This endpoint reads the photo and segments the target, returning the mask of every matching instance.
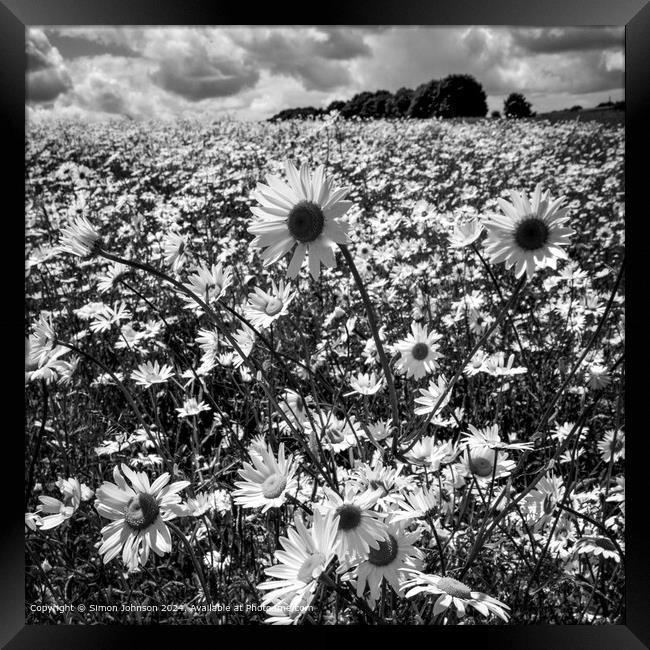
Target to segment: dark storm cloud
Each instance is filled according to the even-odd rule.
[[[96,56],[106,54],[125,57],[136,57],[141,55],[125,44],[116,42],[104,42],[90,38],[86,35],[73,35],[65,33],[60,33],[56,30],[44,30],[44,31],[50,42],[60,53],[66,59],[73,60],[81,57]]]
[[[541,54],[595,50],[601,50],[609,48],[622,48],[624,44],[624,38],[623,29],[617,27],[609,29],[577,28],[522,29],[514,29],[512,33],[513,43],[526,52]]]
[[[26,91],[28,101],[37,103],[52,102],[59,96],[72,88],[72,82],[59,52],[51,44],[43,31],[36,29],[31,29],[27,31],[26,40],[27,70],[26,77]]]
[[[351,60],[370,55],[372,51],[364,41],[360,32],[347,28],[323,28],[308,30],[286,28],[281,30],[254,30],[240,34],[234,33],[233,38],[238,45],[245,49],[260,67],[274,74],[289,76],[299,80],[307,91],[328,91],[351,83],[352,79],[346,63]]]
[[[372,52],[370,48],[362,39],[358,31],[346,28],[320,28],[327,36],[327,40],[323,42],[317,42],[314,49],[314,53],[327,59],[342,60],[346,60],[362,56],[369,56]]]
[[[154,82],[164,89],[184,97],[191,101],[198,101],[209,98],[231,96],[246,88],[253,87],[259,78],[259,72],[250,65],[228,60],[212,61],[204,59],[196,59],[191,57],[177,59],[169,58],[161,61],[158,69],[150,76]]]

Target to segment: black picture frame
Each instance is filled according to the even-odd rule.
[[[53,25],[128,25],[329,24],[346,25],[383,24],[575,26],[625,25],[626,233],[631,251],[626,264],[626,295],[641,297],[627,301],[627,337],[631,336],[635,359],[626,358],[626,372],[643,367],[642,353],[648,348],[643,338],[634,343],[635,322],[643,328],[643,251],[643,227],[649,211],[643,192],[648,182],[648,134],[650,59],[650,7],[647,0],[541,0],[525,3],[521,0],[459,0],[425,3],[421,0],[376,0],[364,4],[335,0],[310,15],[315,5],[305,4],[301,7],[271,2],[257,8],[249,3],[225,3],[213,0],[0,0],[0,124],[6,169],[0,176],[5,208],[16,222],[16,214],[24,213],[24,170],[18,161],[24,159],[25,91],[25,27]],[[639,649],[650,646],[650,565],[644,527],[648,493],[644,481],[648,456],[648,432],[639,424],[629,434],[627,459],[626,608],[625,626],[468,626],[427,630],[409,628],[407,635],[425,633],[424,641],[433,644],[476,641],[481,647],[541,649]],[[24,616],[24,529],[22,507],[22,453],[19,441],[3,469],[5,511],[0,539],[0,645],[11,650],[51,648],[104,648],[151,643],[150,628],[103,626],[26,626]],[[210,627],[166,626],[162,631],[168,644],[195,643],[195,634],[202,634],[210,644],[223,642]],[[633,375],[626,391],[626,418],[643,425],[640,409],[645,381],[636,382]],[[9,346],[18,358],[22,333],[0,318],[4,342],[16,341]],[[24,299],[16,273],[8,273],[5,281],[17,290],[4,307],[9,311],[20,310],[19,300]],[[19,402],[20,376],[14,369],[9,373],[12,386],[6,396],[9,406]],[[303,630],[267,627],[261,628],[269,640],[280,635],[292,638]],[[404,628],[384,627],[384,633],[404,642]],[[324,629],[318,633],[337,636],[341,628]],[[20,441],[19,428],[11,427],[11,436]]]

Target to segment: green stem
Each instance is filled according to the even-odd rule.
[[[384,375],[386,379],[390,400],[393,424],[396,428],[396,432],[393,441],[393,446],[395,451],[400,431],[400,424],[398,402],[392,374],[386,354],[381,340],[379,334],[379,329],[376,315],[362,279],[357,269],[352,256],[346,245],[339,244],[342,253],[345,258],[356,283],[364,304],[368,321],[377,350]]]

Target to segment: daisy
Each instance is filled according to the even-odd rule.
[[[423,486],[416,491],[411,493],[407,493],[401,497],[398,505],[400,510],[395,511],[392,517],[392,521],[398,522],[403,520],[420,519],[433,516],[441,501],[440,489],[436,484],[432,484],[429,488]]]
[[[451,463],[454,459],[458,455],[459,451],[452,441],[440,442],[436,443],[433,436],[423,436],[409,451],[405,456],[415,464],[430,467],[432,471],[437,472],[443,464]]]
[[[393,426],[391,420],[384,420],[376,423],[372,423],[368,424],[368,429],[374,440],[378,442],[383,440],[387,440],[391,435],[393,431]],[[366,435],[363,432],[362,435]]]
[[[337,525],[332,511],[324,515],[315,509],[311,526],[308,530],[297,513],[294,517],[295,528],[288,528],[287,535],[279,540],[283,550],[275,551],[275,558],[280,563],[265,569],[265,573],[274,579],[259,584],[257,588],[268,592],[263,599],[262,605],[274,602],[291,593],[306,590],[314,592],[321,574],[335,557]]]
[[[296,470],[292,454],[285,458],[285,452],[284,443],[280,443],[277,461],[269,444],[266,448],[257,448],[258,453],[250,455],[253,465],[243,462],[243,469],[239,469],[239,475],[246,480],[234,482],[238,489],[233,492],[236,504],[248,508],[255,508],[262,507],[262,513],[273,507],[279,507],[284,503],[287,494],[297,488],[297,481],[294,476]]]
[[[182,236],[177,233],[171,232],[163,239],[162,246],[166,264],[171,267],[174,272],[178,273],[184,264],[186,257],[185,255],[187,243],[187,236]]]
[[[487,446],[477,446],[465,449],[465,454],[461,457],[458,470],[461,475],[474,477],[480,486],[491,482],[492,478],[496,479],[508,477],[516,466],[515,462],[507,458],[506,452],[499,452]]]
[[[565,198],[552,199],[548,191],[542,193],[541,184],[537,184],[530,201],[525,193],[510,192],[512,204],[498,197],[497,201],[503,214],[492,214],[484,222],[489,235],[485,243],[486,251],[491,263],[505,262],[508,269],[514,266],[516,277],[521,277],[526,272],[528,280],[532,280],[536,267],[547,267],[556,268],[557,258],[569,259],[563,247],[569,244],[569,236],[575,232],[565,225],[569,218],[567,214],[568,208],[562,206]]]
[[[203,411],[210,411],[211,407],[207,405],[204,401],[199,402],[196,398],[190,398],[185,400],[182,407],[176,409],[180,417],[184,418],[199,415]]]
[[[151,548],[159,557],[171,551],[171,536],[165,521],[184,515],[185,511],[178,493],[189,485],[189,481],[178,481],[168,485],[170,478],[169,473],[164,473],[151,484],[146,474],[142,472],[135,472],[122,463],[121,467],[122,473],[116,465],[113,474],[115,483],[104,482],[97,492],[95,507],[100,515],[112,521],[101,529],[103,540],[99,550],[105,564],[115,558],[121,551],[123,561],[130,571],[137,571],[138,565],[146,565]],[[128,485],[124,477],[128,478],[132,486]]]
[[[131,373],[131,377],[137,384],[145,387],[149,387],[155,384],[166,383],[174,374],[172,367],[166,364],[161,367],[157,360],[153,362],[146,362],[139,365],[137,370]]]
[[[604,462],[609,463],[610,461],[615,462],[620,459],[625,457],[625,433],[620,429],[616,430],[610,430],[603,434],[602,438],[598,443],[598,448]]]
[[[63,501],[47,496],[39,496],[39,500],[41,504],[37,509],[39,513],[48,515],[42,517],[40,525],[41,530],[45,530],[53,528],[61,524],[72,516],[79,506],[82,499],[81,486],[77,478],[70,478],[68,479],[60,479],[56,482],[63,496]]]
[[[107,305],[104,307],[103,311],[97,314],[90,325],[90,329],[95,332],[102,332],[109,331],[114,324],[118,324],[124,320],[130,320],[133,316],[123,301],[118,301],[111,307]]]
[[[513,366],[514,362],[514,353],[509,356],[507,361],[505,361],[505,356],[502,351],[491,356],[485,361],[484,366],[485,372],[493,376],[512,376],[527,373],[527,368],[523,367]]]
[[[398,503],[402,492],[410,487],[413,478],[400,476],[403,465],[397,468],[385,467],[381,458],[376,456],[372,465],[365,463],[358,464],[352,471],[350,475],[350,480],[357,485],[359,490],[372,490],[377,492],[376,502],[379,507],[385,510],[392,510],[392,504]]]
[[[421,396],[414,399],[414,401],[421,406],[414,409],[415,415],[424,415],[429,413],[433,413],[435,408],[436,413],[442,410],[449,402],[451,395],[451,390],[446,393],[444,399],[439,403],[440,399],[447,389],[447,383],[444,377],[440,376],[437,381],[431,380],[428,389],[420,388]]]
[[[533,530],[538,531],[552,518],[553,512],[557,504],[563,499],[565,488],[561,477],[548,475],[541,478],[533,489],[524,497],[522,502],[523,510],[526,514],[528,519],[533,522]]]
[[[40,314],[38,322],[34,328],[34,331],[26,342],[26,363],[34,363],[41,367],[51,356],[56,344],[56,336],[53,327],[51,315]]]
[[[388,538],[385,525],[377,518],[381,515],[369,509],[375,504],[377,497],[376,491],[370,490],[359,492],[354,484],[350,483],[345,488],[343,498],[327,487],[323,488],[327,499],[323,505],[326,511],[334,511],[335,519],[337,526],[337,554],[339,559],[352,561],[359,557],[364,557],[369,552],[370,548],[379,549],[379,542]]]
[[[280,408],[288,419],[295,425],[302,426],[308,419],[307,410],[309,405],[313,403],[312,397],[308,396],[304,399],[297,393],[290,389],[286,389],[279,403]],[[283,418],[281,421],[281,427],[288,427]]]
[[[336,453],[341,453],[352,447],[355,447],[362,434],[358,432],[354,422],[339,418],[332,413],[330,413],[322,427],[320,423],[321,418],[315,418],[313,425],[308,421],[303,422],[305,433],[309,436],[319,434],[319,438],[323,446],[331,449]],[[319,448],[314,439],[315,448],[314,453]]]
[[[212,511],[215,507],[214,495],[211,493],[198,493],[194,498],[188,498],[185,504],[186,512],[188,516],[199,517]]]
[[[367,584],[369,589],[371,601],[376,602],[380,597],[380,588],[384,579],[397,594],[403,593],[400,583],[405,580],[405,569],[417,569],[422,565],[423,554],[412,545],[420,537],[420,532],[405,533],[403,523],[388,523],[387,525],[387,539],[379,542],[379,548],[370,550],[365,560],[359,564],[356,570],[357,582],[357,596],[362,598]]]
[[[249,300],[246,310],[246,315],[248,319],[254,327],[267,328],[276,320],[288,313],[288,307],[297,293],[291,291],[290,285],[285,287],[283,280],[277,287],[273,280],[272,285],[271,293],[266,292],[255,286],[254,292],[249,294]]]
[[[135,330],[133,326],[128,323],[120,328],[120,338],[115,342],[114,347],[117,349],[132,349],[130,350],[138,349],[140,342],[143,338],[142,332]],[[142,353],[146,356],[146,351]]]
[[[183,284],[186,288],[200,298],[207,304],[220,299],[224,294],[225,290],[232,284],[232,271],[231,267],[222,268],[224,266],[220,263],[209,267],[203,265],[196,267],[194,271],[188,278],[188,282]],[[194,298],[182,293],[179,294],[185,303],[185,307],[198,313],[202,313],[202,308],[196,302]]]
[[[84,216],[78,216],[73,223],[62,230],[62,235],[59,244],[59,251],[66,252],[81,257],[86,257],[96,253],[101,246],[100,237],[98,233]]]
[[[375,373],[366,374],[360,373],[354,378],[350,379],[350,385],[353,390],[345,394],[346,397],[357,393],[368,396],[375,394],[385,386],[382,378],[378,378]]]
[[[265,610],[268,617],[264,622],[273,625],[294,625],[300,623],[306,613],[313,609],[311,603],[316,593],[308,586],[300,590],[290,593],[274,602]]]
[[[437,359],[443,356],[437,350],[436,343],[442,336],[432,331],[428,333],[426,327],[412,322],[411,329],[412,333],[394,346],[395,350],[400,352],[401,356],[398,362],[398,369],[406,373],[407,377],[413,377],[420,379],[437,368]]]
[[[463,371],[466,376],[470,377],[475,375],[482,371],[485,371],[485,363],[489,356],[486,353],[479,350],[466,365]]]
[[[478,239],[482,233],[484,228],[480,221],[476,218],[471,218],[465,221],[457,220],[453,230],[448,236],[449,242],[452,247],[461,248],[470,245]]]
[[[261,205],[252,207],[251,211],[257,218],[247,231],[255,235],[252,246],[266,249],[262,254],[265,267],[275,262],[296,246],[287,273],[290,278],[296,277],[307,253],[309,257],[309,270],[314,279],[318,279],[320,272],[320,263],[333,269],[336,265],[334,250],[335,244],[347,244],[349,239],[346,233],[348,225],[339,220],[352,205],[350,201],[343,200],[350,190],[346,188],[335,188],[333,179],[325,175],[324,167],[320,165],[312,176],[304,163],[299,172],[291,162],[285,161],[285,169],[288,183],[284,183],[280,178],[270,175],[266,175],[267,185],[259,183],[252,197]]]
[[[471,450],[487,448],[492,449],[529,450],[534,447],[534,443],[530,442],[514,443],[510,443],[502,442],[499,435],[498,426],[496,424],[479,430],[471,424],[467,424],[470,431],[462,434],[466,447]]]
[[[121,278],[126,274],[130,272],[129,266],[118,262],[114,262],[103,275],[98,276],[98,289],[100,293],[104,293],[110,291]]]
[[[199,329],[198,336],[194,339],[198,343],[204,358],[214,359],[218,353],[219,345],[219,332],[215,329],[211,330]]]
[[[248,325],[243,324],[241,328],[232,336],[243,355],[243,357],[236,349],[233,354],[233,366],[236,368],[240,367],[244,362],[246,358],[250,355],[256,339],[256,334]]]
[[[601,536],[582,537],[576,544],[575,549],[575,553],[580,554],[589,554],[597,558],[601,557],[605,559],[612,559],[619,564],[621,560],[620,555],[616,548],[610,539]]]
[[[507,623],[509,616],[505,610],[510,610],[508,606],[494,598],[480,592],[474,591],[463,583],[449,576],[444,577],[426,574],[413,570],[409,572],[414,576],[403,584],[403,588],[411,587],[406,593],[406,597],[410,598],[420,593],[428,593],[438,596],[433,608],[433,615],[436,616],[446,611],[451,607],[455,609],[460,619],[466,615],[466,607],[470,606],[486,617],[493,613]]]
[[[590,388],[594,390],[606,388],[609,384],[611,380],[609,376],[608,370],[605,366],[598,364],[591,364],[586,371],[585,376],[587,382]]]

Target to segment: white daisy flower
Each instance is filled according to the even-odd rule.
[[[139,565],[145,565],[152,549],[159,557],[171,551],[171,536],[165,521],[184,515],[185,511],[178,493],[189,485],[189,481],[179,481],[168,485],[170,478],[169,473],[164,473],[151,484],[145,473],[132,471],[127,465],[121,464],[122,474],[116,465],[113,472],[115,483],[105,482],[97,491],[95,506],[100,515],[113,521],[101,529],[103,540],[99,550],[105,564],[116,557],[121,551],[123,561],[130,571],[136,571]],[[124,477],[128,478],[132,486],[128,485]]]
[[[259,182],[252,196],[260,205],[252,207],[251,211],[257,218],[247,231],[255,235],[252,246],[266,249],[262,254],[265,266],[274,263],[296,246],[287,273],[291,279],[297,276],[306,254],[308,254],[310,274],[317,280],[320,273],[320,264],[332,268],[336,266],[334,250],[335,244],[347,244],[349,239],[346,233],[347,224],[338,221],[351,206],[351,202],[343,200],[350,190],[346,188],[335,188],[333,179],[325,175],[324,166],[319,166],[312,176],[306,164],[302,165],[299,172],[291,162],[285,161],[287,183],[272,175],[266,177],[268,185]]]
[[[292,454],[285,458],[285,450],[284,443],[280,443],[277,461],[270,446],[257,448],[256,453],[250,455],[253,465],[243,462],[243,469],[239,470],[239,474],[244,480],[235,482],[235,486],[239,488],[232,493],[236,504],[248,508],[255,508],[262,507],[262,513],[273,507],[278,508],[285,502],[287,493],[295,490],[297,483],[294,475],[296,470]]]
[[[339,559],[352,561],[356,558],[365,556],[371,548],[378,549],[380,541],[386,540],[388,535],[385,525],[379,519],[379,513],[372,511],[371,507],[375,504],[378,496],[376,491],[370,490],[359,492],[354,484],[350,483],[346,486],[342,498],[328,487],[323,488],[327,499],[322,506],[326,511],[333,510],[335,515],[337,526],[337,554]]]
[[[253,326],[259,328],[267,328],[276,320],[288,313],[288,307],[297,293],[291,291],[291,286],[284,286],[284,281],[280,281],[279,287],[273,280],[270,293],[259,288],[255,287],[253,292],[248,295],[249,300],[246,310],[246,316]]]
[[[437,616],[451,608],[455,609],[459,618],[465,617],[467,605],[472,607],[484,616],[495,615],[507,623],[509,616],[507,612],[510,608],[498,600],[483,593],[475,591],[463,583],[451,577],[424,574],[419,571],[410,571],[413,577],[402,584],[403,588],[409,588],[406,594],[407,599],[422,593],[432,594],[438,596],[433,608],[433,615]]]
[[[308,530],[297,513],[294,518],[295,528],[288,528],[287,535],[279,540],[283,550],[274,551],[279,564],[265,569],[265,573],[275,579],[259,584],[257,588],[270,592],[264,596],[262,604],[266,605],[290,594],[307,588],[313,591],[321,574],[328,566],[335,556],[335,547],[337,527],[333,512],[324,515],[315,509],[311,526]]]
[[[496,200],[504,214],[492,214],[484,221],[488,234],[485,244],[486,253],[492,263],[504,262],[508,269],[514,267],[517,278],[526,273],[529,280],[533,277],[537,267],[547,267],[556,268],[557,258],[567,259],[568,255],[562,247],[569,244],[569,236],[575,232],[565,225],[569,218],[567,214],[568,208],[562,206],[565,198],[552,199],[548,191],[542,192],[541,184],[537,184],[530,201],[526,193],[510,192],[512,204],[500,198]]]
[[[397,364],[399,370],[406,373],[407,377],[413,377],[419,379],[438,368],[437,359],[443,356],[437,350],[436,342],[443,337],[433,331],[428,332],[426,327],[412,322],[411,333],[404,339],[395,344],[394,349],[402,354]]]
[[[412,545],[420,537],[420,531],[405,533],[403,523],[396,523],[387,522],[387,539],[380,541],[378,549],[370,549],[366,559],[359,564],[356,570],[357,588],[357,595],[362,598],[367,584],[370,594],[370,599],[375,603],[380,597],[380,588],[384,579],[396,593],[403,595],[401,584],[407,576],[405,569],[418,569],[422,566],[423,553]]]

